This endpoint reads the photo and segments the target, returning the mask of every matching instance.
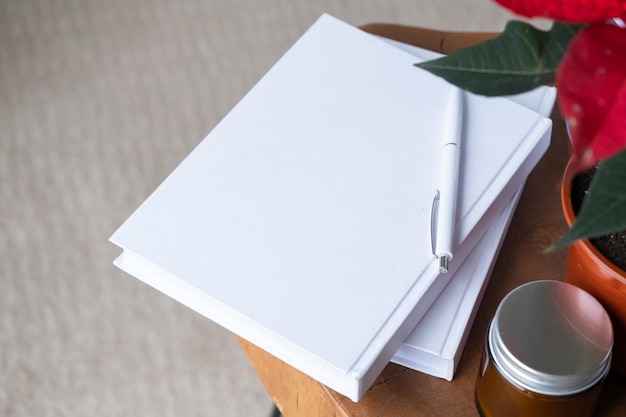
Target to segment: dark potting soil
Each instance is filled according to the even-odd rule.
[[[623,231],[610,233],[606,235],[589,239],[592,244],[608,259],[621,269],[626,270],[626,230]],[[577,214],[587,193],[591,180],[595,172],[595,168],[577,175],[572,182],[571,195],[572,203],[575,214]]]

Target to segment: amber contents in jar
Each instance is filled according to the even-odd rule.
[[[493,361],[488,359],[488,352],[483,352],[480,372],[476,384],[475,399],[479,414],[483,417],[512,417],[516,416],[553,417],[591,416],[602,387],[603,380],[583,392],[567,395],[558,396],[535,393],[514,385],[503,377],[494,366]],[[489,405],[484,410],[481,404]]]
[[[537,281],[522,286],[512,292],[502,301],[489,327],[482,359],[476,382],[475,397],[477,408],[482,417],[572,417],[586,417],[592,414],[604,380],[609,370],[613,337],[612,328],[607,313],[597,301],[587,293],[569,284],[555,281]]]

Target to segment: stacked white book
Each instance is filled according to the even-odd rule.
[[[450,274],[440,274],[432,246],[431,216],[442,164],[442,133],[446,127],[445,109],[451,86],[441,79],[415,67],[421,53],[365,33],[325,14],[311,27],[113,235],[110,240],[124,250],[115,263],[124,270],[357,402],[391,359],[434,374],[427,365],[443,360],[432,368],[454,367],[481,291],[525,179],[548,146],[551,129],[550,119],[532,109],[551,107],[554,96],[550,89],[541,92],[522,105],[508,99],[465,95],[454,251]],[[448,329],[443,341],[441,327]]]

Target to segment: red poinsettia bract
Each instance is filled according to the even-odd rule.
[[[614,18],[626,18],[626,0],[494,0],[503,6],[520,15],[528,17],[537,17],[569,22],[596,22],[608,20]]]
[[[561,110],[569,125],[573,150],[578,159],[580,168],[588,167],[626,148],[626,30],[613,25],[599,24],[586,27],[571,41],[566,54],[559,66],[556,81]]]

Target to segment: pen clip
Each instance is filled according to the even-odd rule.
[[[433,201],[431,209],[431,225],[430,229],[431,245],[432,254],[437,258],[436,249],[436,236],[435,238],[436,230],[435,231],[437,222],[436,219],[438,209],[438,205],[440,198],[440,192],[437,188]]]

